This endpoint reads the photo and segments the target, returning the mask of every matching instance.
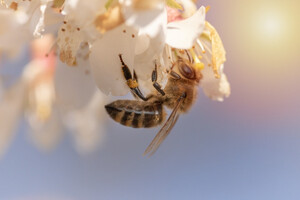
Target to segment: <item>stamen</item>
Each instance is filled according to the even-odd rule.
[[[203,42],[202,44],[204,48],[205,48],[208,53],[212,55],[212,51],[208,46],[208,45]]]
[[[203,41],[203,43],[198,39],[197,38],[197,43],[200,47],[202,50],[203,56],[203,57],[206,61],[208,63],[208,67],[212,67],[212,69],[214,73],[216,78],[220,78],[219,70],[218,70],[217,66],[210,64],[213,62],[212,59],[209,59],[209,56],[203,52],[203,49],[205,52],[205,48],[208,52],[208,54],[212,55],[212,51]]]
[[[193,67],[194,66],[196,68],[200,69],[201,71],[204,67],[204,64],[200,61],[193,48],[189,49],[189,51],[191,54],[194,61]]]
[[[173,57],[171,48],[169,46],[165,47],[167,48],[167,51],[166,51],[168,55],[169,60],[170,58],[171,63],[174,63],[174,57]]]
[[[176,58],[177,61],[178,58],[178,53],[176,49],[172,48],[172,52],[173,52]]]
[[[212,58],[208,58],[211,56],[212,56],[212,51],[204,42],[202,43],[201,43],[206,50],[207,50],[208,54],[203,54],[203,57],[208,64],[208,67],[212,67],[213,73],[214,71],[215,78],[219,79],[220,77],[219,71],[218,70],[216,66],[212,65]]]
[[[185,51],[181,49],[179,51],[180,54],[184,54]]]
[[[199,39],[197,39],[197,43],[200,47],[202,51],[203,55],[204,54],[206,53],[205,49],[203,45]]]

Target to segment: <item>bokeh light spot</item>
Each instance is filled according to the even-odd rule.
[[[262,34],[262,38],[266,41],[274,40],[276,39],[277,40],[283,37],[284,31],[284,25],[283,20],[284,22],[284,17],[281,13],[277,12],[271,12],[267,13],[263,12],[265,13],[261,13],[256,20],[257,25],[260,33]]]

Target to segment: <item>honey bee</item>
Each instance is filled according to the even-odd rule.
[[[157,84],[157,66],[155,63],[155,68],[152,74],[152,79],[153,85],[156,90],[151,94],[146,97],[143,95],[138,87],[137,77],[134,71],[132,75],[127,65],[123,62],[122,55],[118,55],[121,61],[123,74],[134,96],[142,100],[117,100],[105,106],[107,112],[113,120],[123,125],[135,128],[148,128],[157,126],[165,122],[160,130],[144,152],[144,155],[148,154],[150,155],[154,154],[160,145],[168,135],[178,119],[179,114],[187,112],[195,102],[197,95],[197,87],[202,77],[202,75],[199,69],[194,68],[190,59],[186,59],[179,57],[177,60],[168,71],[168,82],[163,90],[158,82]],[[166,113],[164,107],[171,109],[173,110],[166,121]]]

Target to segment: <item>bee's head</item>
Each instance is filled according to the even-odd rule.
[[[183,78],[190,80],[196,80],[194,81],[199,82],[202,77],[201,70],[197,68],[193,67],[195,66],[188,60],[180,57],[179,58],[176,62],[175,65],[177,69],[176,70],[180,75]]]

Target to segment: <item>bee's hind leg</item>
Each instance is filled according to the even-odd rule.
[[[147,96],[146,98],[140,90],[138,86],[137,76],[135,72],[134,71],[133,77],[128,67],[124,62],[120,53],[119,56],[122,66],[122,71],[125,78],[128,86],[131,90],[131,91],[135,97],[137,97],[145,101],[146,101],[153,96]]]

